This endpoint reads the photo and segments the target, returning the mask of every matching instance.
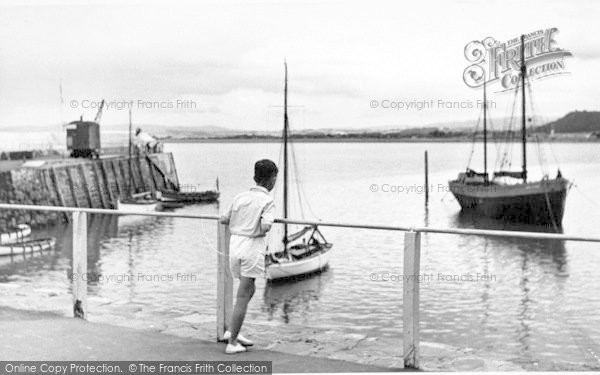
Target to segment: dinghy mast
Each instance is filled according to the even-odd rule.
[[[283,215],[284,219],[287,219],[288,215],[288,144],[288,128],[287,97],[287,86],[288,82],[287,73],[287,62],[284,61],[285,71],[284,101],[284,119],[283,142],[284,147],[283,154],[283,159],[284,163],[283,168]],[[284,232],[283,239],[284,248],[285,250],[288,242],[288,227],[287,223],[284,223]]]

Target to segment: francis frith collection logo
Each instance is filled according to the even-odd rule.
[[[464,82],[470,87],[475,88],[482,86],[485,81],[487,85],[496,84],[500,85],[499,92],[512,89],[519,85],[520,80],[521,56],[521,35],[504,42],[500,42],[492,37],[488,37],[480,41],[476,40],[465,45],[464,54],[470,65],[464,70],[463,77]],[[572,56],[571,52],[558,46],[557,40],[558,28],[550,28],[543,30],[539,30],[524,35],[524,56],[527,77],[533,80],[568,73],[565,64],[565,58]]]

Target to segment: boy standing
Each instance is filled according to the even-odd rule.
[[[264,277],[265,270],[266,236],[274,221],[274,202],[269,193],[273,188],[277,177],[278,169],[273,161],[266,159],[256,161],[254,177],[256,186],[247,191],[237,195],[228,209],[220,218],[220,223],[229,224],[231,234],[230,243],[230,267],[232,276],[240,280],[235,304],[229,327],[223,336],[228,342],[226,349],[226,354],[234,354],[246,351],[246,347],[254,344],[239,333],[244,320],[248,304],[255,291],[255,278]]]

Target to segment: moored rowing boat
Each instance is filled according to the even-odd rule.
[[[45,238],[43,239],[39,239],[22,242],[15,243],[11,244],[4,244],[0,245],[0,256],[6,256],[24,254],[47,250],[49,250],[53,248],[55,244],[55,238]]]
[[[136,213],[143,213],[152,212],[156,211],[158,201],[153,199],[145,199],[142,198],[138,199],[130,199],[124,200],[118,199],[117,210],[122,211]]]
[[[0,234],[0,244],[13,243],[31,235],[31,227],[26,224],[20,224],[13,228],[8,228],[6,232]]]
[[[165,202],[197,203],[208,203],[217,201],[219,197],[220,192],[216,190],[211,190],[196,192],[184,192],[172,190],[161,190],[161,200]]]

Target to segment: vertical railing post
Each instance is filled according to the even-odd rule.
[[[419,368],[419,362],[419,285],[420,263],[420,232],[409,231],[404,234],[404,266],[403,271],[404,275],[403,284],[403,359],[405,368]]]
[[[221,342],[233,309],[233,280],[229,268],[229,245],[230,233],[228,225],[217,222],[218,231],[218,251],[217,284],[217,340]]]
[[[84,212],[73,212],[73,244],[72,248],[73,252],[72,257],[73,258],[72,273],[73,307],[74,317],[83,319],[87,319],[87,230],[87,214]]]
[[[429,197],[429,189],[428,164],[428,152],[429,151],[425,150],[424,155],[424,163],[425,183],[425,203],[426,207],[428,205]]]

